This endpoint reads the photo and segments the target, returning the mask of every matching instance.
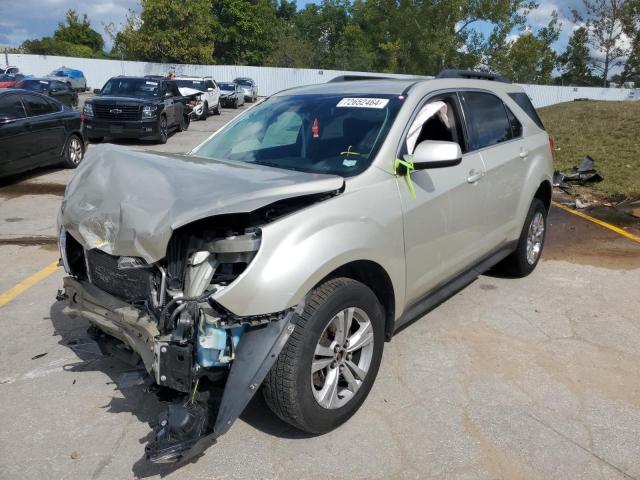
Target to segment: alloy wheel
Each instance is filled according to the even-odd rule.
[[[541,212],[537,211],[534,215],[529,226],[527,238],[527,247],[526,254],[527,262],[531,265],[535,264],[541,252],[544,238],[545,226],[545,220],[543,215]]]
[[[321,335],[316,347],[311,367],[311,380],[313,395],[320,406],[327,409],[338,409],[347,404],[355,395],[362,385],[371,365],[374,348],[374,334],[372,322],[366,312],[356,307],[349,307],[337,313],[330,321]]]
[[[70,140],[68,148],[68,153],[70,162],[74,165],[78,165],[81,161],[83,156],[83,149],[82,145],[80,141],[77,137],[73,136]]]

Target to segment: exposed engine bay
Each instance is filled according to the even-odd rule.
[[[279,201],[250,213],[222,215],[193,222],[172,232],[165,258],[150,264],[141,257],[112,255],[96,248],[87,249],[62,227],[60,234],[61,261],[69,274],[57,299],[67,301],[66,314],[88,319],[94,330],[94,337],[101,347],[122,357],[122,345],[111,348],[115,338],[131,349],[126,355],[138,362],[140,358],[157,385],[183,393],[182,398],[170,406],[158,421],[155,438],[146,448],[147,459],[160,463],[176,462],[196,455],[227,431],[258,388],[293,330],[293,309],[257,316],[239,317],[215,302],[213,295],[226,287],[240,275],[256,256],[261,244],[261,226],[291,212],[339,193],[332,192],[296,197]]]

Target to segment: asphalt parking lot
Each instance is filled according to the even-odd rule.
[[[640,479],[640,252],[640,244],[559,209],[551,208],[549,239],[539,267],[530,277],[518,280],[486,275],[419,321],[402,331],[386,346],[382,366],[371,394],[359,412],[340,429],[320,437],[304,436],[273,417],[258,394],[234,427],[199,459],[176,470],[147,464],[142,458],[152,423],[164,406],[142,373],[102,353],[86,334],[87,322],[66,318],[54,298],[63,276],[61,269],[41,279],[30,277],[57,260],[55,217],[71,171],[48,168],[15,178],[0,186],[0,293],[19,285],[20,294],[0,306],[0,479],[129,479],[133,478],[256,479],[400,478],[405,479]],[[188,132],[173,135],[166,145],[120,142],[131,147],[173,152],[188,152],[237,113],[224,108],[222,116],[191,124]],[[630,220],[625,230],[639,236],[640,225]]]

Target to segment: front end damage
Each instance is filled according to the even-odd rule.
[[[214,293],[227,287],[250,263],[260,247],[261,235],[259,228],[242,226],[235,216],[221,228],[211,224],[211,220],[195,223],[176,231],[170,240],[165,259],[150,264],[140,257],[110,255],[98,249],[86,249],[66,230],[62,229],[60,241],[62,259],[67,273],[59,299],[66,302],[65,314],[88,320],[94,328],[107,335],[106,341],[119,340],[118,352],[138,356],[157,384],[182,393],[181,398],[170,406],[157,422],[154,440],[146,446],[146,456],[151,461],[161,463],[177,462],[198,454],[228,430],[256,392],[293,330],[293,309],[260,316],[237,317],[213,300]]]

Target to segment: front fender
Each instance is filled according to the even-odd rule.
[[[238,316],[257,315],[278,312],[297,305],[314,286],[334,270],[352,261],[367,260],[377,263],[390,275],[396,301],[396,312],[401,313],[405,289],[405,265],[401,207],[395,178],[381,171],[382,180],[358,188],[348,181],[343,194],[304,209],[263,227],[261,247],[253,261],[233,283],[214,296],[216,301]]]

